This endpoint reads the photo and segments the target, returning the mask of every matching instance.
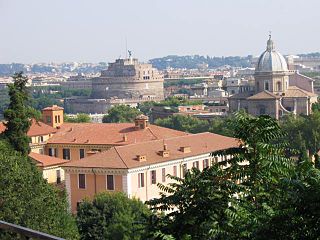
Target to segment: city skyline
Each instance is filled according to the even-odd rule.
[[[3,36],[0,40],[0,63],[20,62],[24,63],[43,62],[109,62],[116,58],[126,56],[126,48],[133,50],[133,56],[145,61],[152,58],[170,55],[178,55],[243,56],[252,55],[257,56],[263,51],[270,31],[275,42],[276,48],[284,54],[293,54],[315,52],[319,51],[320,34],[314,31],[317,26],[316,18],[320,3],[315,0],[301,2],[296,0],[269,1],[265,0],[257,1],[248,0],[238,1],[227,0],[222,2],[214,1],[153,1],[151,5],[147,0],[118,2],[94,1],[61,1],[47,2],[36,0],[26,2],[15,0],[11,1],[3,0],[0,3],[0,21],[4,23]]]

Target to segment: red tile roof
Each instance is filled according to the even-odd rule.
[[[4,132],[6,128],[4,124],[4,122],[0,122],[0,133]]]
[[[143,142],[153,140],[164,139],[178,136],[182,136],[187,135],[187,133],[166,128],[154,125],[150,125],[145,129],[136,129],[134,123],[64,123],[53,137],[47,143],[60,144],[97,144],[120,145],[126,145],[139,142]],[[126,141],[123,139],[126,138]]]
[[[58,130],[40,121],[37,122],[35,119],[33,119],[29,130],[27,134],[29,137],[36,136],[48,135],[49,134],[54,133]],[[0,133],[4,132],[6,128],[3,122],[0,122]]]
[[[54,106],[47,107],[42,109],[42,111],[51,110],[55,111],[58,110],[64,110],[64,108],[56,105],[52,105]]]
[[[239,140],[212,133],[200,133],[196,134],[176,137],[164,140],[149,141],[149,142],[133,144],[129,145],[112,147],[110,150],[90,156],[81,160],[74,160],[63,165],[63,167],[98,168],[127,169],[139,167],[147,165],[165,162],[208,153],[218,150],[226,149],[239,146]],[[159,154],[163,147],[164,143],[166,144],[170,155],[167,157],[163,157]],[[185,153],[179,150],[181,147],[185,147],[189,146],[191,151]],[[146,161],[137,161],[137,155],[146,156]]]
[[[64,164],[68,162],[68,160],[66,160],[41,154],[31,152],[29,155],[29,156],[37,162],[37,166],[41,167],[58,166]]]

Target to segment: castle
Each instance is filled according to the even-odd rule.
[[[87,113],[105,113],[111,106],[119,104],[125,104],[135,106],[140,102],[149,101],[159,101],[164,99],[163,86],[163,77],[157,69],[153,68],[151,64],[139,63],[138,59],[130,57],[126,59],[118,59],[114,62],[109,64],[108,69],[101,72],[101,76],[92,79],[92,93],[89,99],[85,98],[76,98],[66,99],[66,105],[70,111],[76,113],[80,112]]]

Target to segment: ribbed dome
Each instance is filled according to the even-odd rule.
[[[266,51],[263,52],[259,58],[255,71],[258,72],[264,72],[283,71],[288,71],[287,63],[285,59],[280,53],[275,50],[274,44],[272,40],[270,35],[269,39],[267,43],[267,47]]]

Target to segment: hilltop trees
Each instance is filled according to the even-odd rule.
[[[64,115],[64,122],[75,123],[87,123],[91,122],[90,116],[88,114],[82,113],[80,113],[75,116],[77,117],[69,117],[66,115]]]
[[[102,122],[105,123],[118,123],[133,122],[136,117],[140,114],[143,114],[138,109],[125,105],[119,105],[112,107],[108,112],[108,114],[103,117]]]

